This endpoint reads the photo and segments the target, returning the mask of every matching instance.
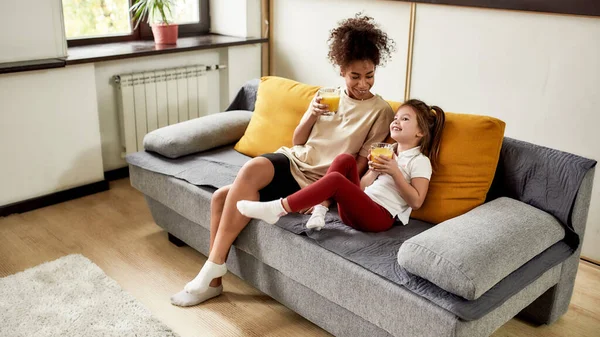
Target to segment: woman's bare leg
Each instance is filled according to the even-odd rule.
[[[210,243],[209,254],[212,249],[219,226],[220,221],[224,206],[227,195],[232,185],[227,185],[215,191],[212,196],[210,210],[211,208],[210,229]],[[212,280],[210,284],[211,287],[219,287],[221,284],[222,278],[219,277]]]
[[[222,290],[221,283],[221,277],[212,280],[207,290],[201,293],[188,293],[185,289],[171,296],[171,303],[174,305],[186,307],[196,305],[221,294]],[[230,186],[226,186],[214,192],[211,198],[211,208],[210,231],[210,245],[209,252],[212,247],[219,225],[221,215],[227,194],[229,190]]]
[[[235,205],[242,198],[251,198],[255,201],[259,199],[259,191],[272,181],[274,174],[274,168],[271,162],[262,156],[253,159],[243,166],[233,184],[217,190],[211,199],[211,235],[208,261],[219,265],[224,263],[233,242],[250,219],[239,214]],[[185,289],[171,297],[171,301],[174,305],[185,306],[196,305],[206,300],[219,295],[222,290],[220,277],[213,278],[205,291],[193,292],[189,289],[205,288],[206,283],[198,282],[197,278],[206,279],[206,277],[199,277],[203,270],[194,280],[187,284]],[[198,284],[205,284],[200,288]]]
[[[259,191],[266,186],[273,180],[274,174],[274,167],[270,160],[263,157],[256,157],[244,165],[238,174],[233,184],[228,191],[216,234],[208,260],[217,264],[223,264],[233,242],[248,223],[250,219],[242,215],[237,209],[236,205],[239,200],[259,200]]]

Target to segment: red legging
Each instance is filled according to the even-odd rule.
[[[286,198],[292,212],[296,212],[303,209],[319,204],[323,201],[333,198],[338,204],[338,212],[343,222],[347,225],[361,231],[378,232],[385,231],[392,227],[394,219],[386,209],[375,202],[361,190],[356,162],[354,157],[348,154],[342,154],[337,156],[324,177],[303,189]]]

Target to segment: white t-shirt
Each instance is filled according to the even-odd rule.
[[[405,226],[408,222],[412,209],[401,196],[392,177],[387,174],[382,174],[369,186],[363,191],[374,201],[389,211],[392,216],[396,216]],[[400,153],[397,158],[398,165],[406,181],[410,183],[412,178],[425,178],[430,180],[432,173],[432,167],[429,158],[421,153],[419,147],[415,147]]]

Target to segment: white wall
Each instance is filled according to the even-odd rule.
[[[238,91],[248,79],[261,78],[261,66],[260,62],[261,58],[261,44],[255,44],[253,45],[246,45],[228,48],[228,62],[227,60],[229,77],[228,90],[228,103],[234,99]]]
[[[209,73],[209,96],[218,98],[208,101],[209,112],[223,111],[229,103],[230,91],[236,90],[246,81],[260,76],[261,59],[260,45],[206,50],[96,63],[51,70],[0,75],[0,112],[2,119],[0,126],[0,157],[2,161],[0,176],[0,206],[102,180],[104,171],[125,167],[126,163],[121,157],[121,133],[115,88],[111,81],[112,76],[117,74],[198,64],[227,64],[229,68]],[[62,21],[61,0],[2,0],[5,15],[0,24],[0,62],[62,57],[66,55],[66,43]],[[244,0],[244,17],[243,36],[258,36],[260,31],[260,0]],[[232,28],[220,25],[225,31]],[[235,27],[235,21],[227,20]]]
[[[5,62],[21,61],[54,58],[61,58],[66,56],[66,42],[64,34],[62,15],[62,0],[2,0],[2,11],[0,23],[0,63]]]
[[[261,24],[260,20],[261,14],[261,5],[260,0],[210,0],[209,5],[210,9],[211,23],[210,29],[211,33],[241,37],[261,37]]]
[[[506,136],[600,160],[600,133],[597,129],[600,124],[600,19],[573,16],[477,9],[458,7],[427,5],[418,5],[411,92],[411,96],[440,106],[449,111],[490,115],[506,121]],[[600,260],[600,177],[597,173],[582,255]]]
[[[97,107],[99,115],[102,146],[102,155],[104,163],[104,170],[107,171],[127,166],[126,162],[120,157],[123,150],[121,139],[121,129],[119,118],[116,87],[112,82],[112,76],[120,74],[200,64],[210,65],[219,63],[219,53],[217,49],[208,51],[196,51],[181,53],[153,56],[112,61],[100,62],[95,64],[95,85],[97,92]],[[219,72],[208,72],[209,83],[215,83],[208,88],[215,91],[212,95],[219,95]],[[220,109],[213,106],[212,109]]]
[[[410,17],[410,3],[395,1],[337,0],[320,1],[316,0],[296,1],[292,0],[274,0],[272,9],[273,13],[272,58],[272,74],[315,85],[342,85],[343,81],[337,69],[332,66],[327,57],[328,51],[327,41],[331,29],[335,28],[340,20],[351,17],[361,11],[375,19],[389,36],[395,40],[397,49],[386,66],[377,70],[374,91],[387,99],[402,100],[404,96],[409,25]]]
[[[225,64],[229,67],[224,70],[207,72],[209,87],[208,113],[223,112],[242,84],[251,79],[260,77],[260,45],[245,45],[219,49],[163,55],[95,63],[95,79],[98,99],[97,104],[99,116],[102,147],[102,154],[105,171],[121,168],[128,165],[120,155],[123,151],[116,90],[111,80],[114,75],[135,72],[154,70],[200,64],[212,65],[217,64]]]
[[[0,111],[2,123],[0,123],[0,155],[2,159],[0,179],[0,206],[86,184],[103,180],[102,160],[93,65],[82,65],[67,68],[0,75]]]
[[[0,75],[0,112],[2,120],[0,127],[0,157],[2,161],[0,179],[0,205],[11,203],[102,180],[104,171],[121,168],[127,165],[121,157],[122,148],[116,90],[110,79],[116,74],[199,64],[228,64],[228,69],[208,72],[210,96],[217,98],[208,101],[209,113],[223,111],[242,84],[248,80],[260,77],[261,58],[259,45],[249,45],[202,51],[197,51],[95,63],[50,70]]]

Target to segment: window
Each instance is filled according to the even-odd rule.
[[[196,24],[200,22],[200,17],[199,0],[180,0],[176,5],[173,11],[173,17],[175,22],[181,25],[188,24]]]
[[[135,0],[62,0],[66,36],[69,46],[126,41],[152,38],[151,29],[144,21],[135,31],[129,10],[131,3]],[[174,4],[171,17],[175,23],[180,24],[179,31],[181,36],[207,33],[209,28],[208,17],[208,0],[172,0]]]
[[[124,35],[128,35],[132,33],[132,29],[128,12],[129,4],[129,0],[63,0],[63,9],[65,24],[65,30],[67,39],[75,39],[112,36]]]

